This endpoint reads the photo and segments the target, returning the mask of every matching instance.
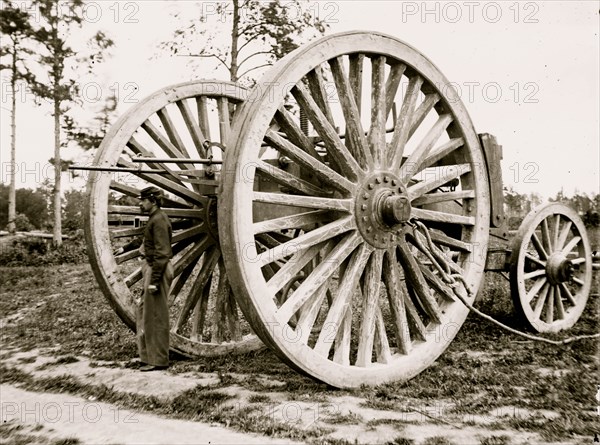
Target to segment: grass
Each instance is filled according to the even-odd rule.
[[[180,418],[219,422],[240,430],[315,443],[345,443],[322,437],[335,425],[361,422],[372,428],[376,421],[366,422],[357,416],[338,416],[309,430],[279,422],[264,414],[260,404],[270,402],[269,392],[284,393],[289,400],[308,400],[312,403],[328,401],[335,397],[349,395],[363,399],[363,406],[384,411],[409,411],[414,407],[433,416],[422,420],[439,424],[456,422],[466,416],[488,416],[492,423],[485,428],[537,432],[547,441],[562,441],[578,435],[593,437],[597,420],[592,414],[596,389],[592,376],[599,374],[596,340],[582,340],[562,346],[526,341],[470,314],[454,340],[434,364],[410,381],[361,388],[353,391],[337,390],[309,379],[288,368],[269,350],[256,351],[245,355],[190,359],[172,355],[171,373],[199,372],[218,373],[221,382],[213,387],[189,390],[168,403],[157,398],[116,392],[102,385],[87,386],[67,376],[39,380],[3,365],[0,376],[5,383],[20,383],[33,390],[79,394],[132,409]],[[73,362],[81,355],[101,365],[135,367],[130,360],[138,357],[134,337],[112,310],[98,289],[88,265],[30,268],[0,268],[0,281],[4,283],[0,297],[0,318],[12,317],[2,330],[2,360],[11,357],[13,350],[30,350],[36,348],[51,348],[58,359],[48,366]],[[488,274],[476,307],[511,326],[520,328],[514,316],[507,282],[500,275]],[[558,338],[598,332],[599,296],[593,294],[580,320],[569,332],[546,336]],[[551,410],[559,414],[555,420],[540,416],[493,416],[500,407],[514,407],[516,413],[540,409]],[[225,389],[233,384],[258,393],[249,397],[250,405],[241,407]],[[427,439],[426,445],[448,445],[438,436]],[[599,289],[599,274],[595,273],[592,291]],[[393,443],[411,443],[401,435]],[[539,373],[545,367],[552,372]],[[567,371],[555,375],[556,370]],[[12,431],[16,435],[25,433]]]

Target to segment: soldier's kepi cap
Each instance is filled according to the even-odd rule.
[[[161,190],[156,187],[152,186],[145,188],[140,192],[139,199],[144,199],[152,197],[159,197],[163,196]]]

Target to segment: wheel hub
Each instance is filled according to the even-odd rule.
[[[405,187],[397,176],[388,172],[379,172],[368,176],[359,188],[355,204],[355,212],[358,230],[369,244],[377,248],[387,249],[396,244],[398,236],[402,234],[406,222],[410,219],[411,211],[410,201]]]
[[[562,253],[555,253],[549,257],[546,266],[546,271],[549,281],[553,284],[557,284],[571,280],[574,273],[574,266],[571,260],[567,259]]]

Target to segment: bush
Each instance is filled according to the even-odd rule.
[[[75,264],[87,262],[87,258],[85,244],[81,237],[65,240],[59,248],[52,248],[50,240],[32,237],[19,237],[8,243],[3,244],[0,249],[0,266],[11,267],[34,266],[42,266],[68,264]]]

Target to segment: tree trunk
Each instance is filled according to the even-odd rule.
[[[239,0],[234,0],[233,5],[233,23],[231,37],[231,54],[230,77],[231,82],[237,82],[238,68],[238,49],[240,16],[239,5]]]
[[[61,209],[61,176],[62,172],[61,168],[60,137],[60,104],[55,98],[54,105],[54,141],[55,145],[54,154],[54,163],[55,177],[53,194],[54,196],[54,218],[53,241],[54,246],[58,247],[62,245]]]
[[[16,226],[15,222],[16,218],[16,140],[16,79],[17,75],[16,58],[16,49],[13,45],[11,83],[12,94],[11,115],[11,152],[10,159],[11,175],[9,189],[8,204],[8,224],[7,229],[13,235],[16,231]]]

